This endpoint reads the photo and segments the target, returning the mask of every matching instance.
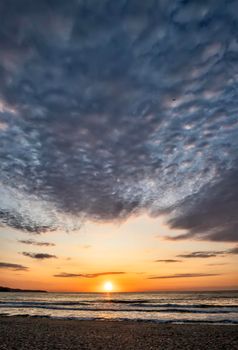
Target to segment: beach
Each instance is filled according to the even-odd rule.
[[[121,321],[73,320],[18,316],[14,317],[0,316],[0,350],[61,350],[92,349],[99,350],[116,349],[120,350],[131,349],[143,350],[147,349],[168,350],[184,349],[203,350],[207,349],[238,350],[238,325],[182,324],[158,324],[150,322]]]

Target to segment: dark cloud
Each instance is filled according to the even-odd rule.
[[[34,253],[26,252],[22,252],[21,254],[28,257],[39,260],[41,260],[53,258],[58,258],[54,255],[45,253]]]
[[[185,229],[189,232],[173,237],[168,238],[172,240],[194,239],[203,240],[236,242],[238,239],[237,231],[238,232],[237,210],[238,198],[238,170],[232,170],[222,179],[216,185],[208,184],[197,195],[187,199],[181,204],[174,216],[169,222],[170,226],[173,228]]]
[[[18,242],[29,245],[42,246],[50,247],[51,246],[55,246],[55,244],[50,242],[38,242],[32,239],[27,239],[29,240],[19,240]]]
[[[176,274],[160,276],[152,276],[147,278],[150,279],[163,279],[180,278],[190,278],[203,277],[207,277],[220,276],[220,274],[204,273],[185,273],[181,274]]]
[[[159,260],[155,260],[155,262],[160,262],[169,263],[182,262],[182,260],[170,259],[157,259]]]
[[[238,254],[238,246],[235,247],[227,251],[227,253],[232,254]]]
[[[71,278],[75,277],[88,278],[95,278],[106,275],[118,275],[125,274],[125,272],[104,272],[98,273],[84,274],[64,273],[65,272],[54,275],[54,277]]]
[[[39,234],[47,231],[51,231],[55,229],[52,226],[48,225],[43,225],[45,224],[40,225],[36,222],[35,218],[31,218],[30,215],[30,208],[27,208],[27,204],[28,200],[26,198],[25,200],[25,204],[23,199],[24,195],[21,194],[20,197],[21,197],[23,201],[23,205],[26,205],[25,209],[28,211],[29,209],[28,218],[24,217],[24,213],[18,213],[14,208],[14,211],[7,209],[0,210],[0,218],[1,222],[3,225],[7,225],[16,229],[22,229],[31,233]],[[5,197],[5,188],[3,191],[4,195],[2,197],[4,201],[6,199],[6,202],[4,202],[0,203],[3,207],[9,204],[7,201],[8,201],[8,193],[6,198]],[[0,194],[1,192],[1,184],[0,182]],[[16,201],[18,196],[15,192],[16,196]],[[10,206],[12,205],[10,202]]]
[[[0,262],[0,269],[8,269],[16,271],[27,271],[28,269],[28,267],[18,264],[8,263],[4,262]]]
[[[32,232],[40,232],[59,228],[67,230],[79,228],[84,219],[104,220],[123,219],[132,214],[145,211],[152,215],[168,213],[171,227],[186,230],[187,234],[176,238],[191,238],[218,241],[237,241],[238,173],[237,151],[238,147],[237,91],[238,64],[237,60],[238,44],[237,38],[238,6],[235,1],[180,1],[90,0],[54,1],[2,0],[0,4],[0,174],[0,217],[2,224]]]
[[[177,255],[178,257],[185,258],[207,258],[214,257],[222,255],[226,254],[225,253],[224,251],[197,251],[199,252],[194,252],[183,254]]]
[[[237,246],[235,247],[227,250],[221,251],[198,251],[181,254],[177,255],[177,257],[184,258],[208,258],[213,257],[230,255],[234,254],[238,254],[238,248]]]

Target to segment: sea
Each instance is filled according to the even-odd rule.
[[[184,292],[174,293],[170,292],[164,293],[159,292],[147,293],[112,293],[108,294],[84,293],[33,293],[29,292],[7,293],[0,293],[0,314],[10,316],[17,315],[86,320],[119,320],[150,321],[160,323],[176,323],[174,324],[193,323],[232,324],[238,324],[238,291],[232,292]]]

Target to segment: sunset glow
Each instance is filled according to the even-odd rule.
[[[27,233],[9,229],[1,230],[1,244],[4,248],[1,252],[1,260],[16,265],[6,265],[0,277],[0,285],[31,289],[38,288],[53,291],[65,291],[100,292],[105,291],[104,286],[105,282],[110,281],[113,285],[113,290],[122,292],[129,291],[172,290],[204,290],[236,288],[237,282],[236,268],[237,264],[237,255],[229,253],[234,245],[228,242],[224,243],[205,242],[193,240],[187,241],[167,240],[169,236],[173,237],[179,234],[179,230],[172,230],[165,224],[166,218],[151,218],[146,215],[132,217],[119,225],[115,223],[85,223],[81,230],[70,234],[61,231],[49,232],[45,235],[30,237]],[[212,254],[215,249],[216,253]]]

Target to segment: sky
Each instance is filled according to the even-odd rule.
[[[42,289],[53,291],[103,291],[103,282],[112,281],[115,291],[238,289],[238,284],[238,104],[238,41],[237,37],[238,15],[238,2],[230,0],[189,1],[185,0],[101,0],[40,0],[2,0],[0,4],[0,268],[0,285],[17,288]]]

